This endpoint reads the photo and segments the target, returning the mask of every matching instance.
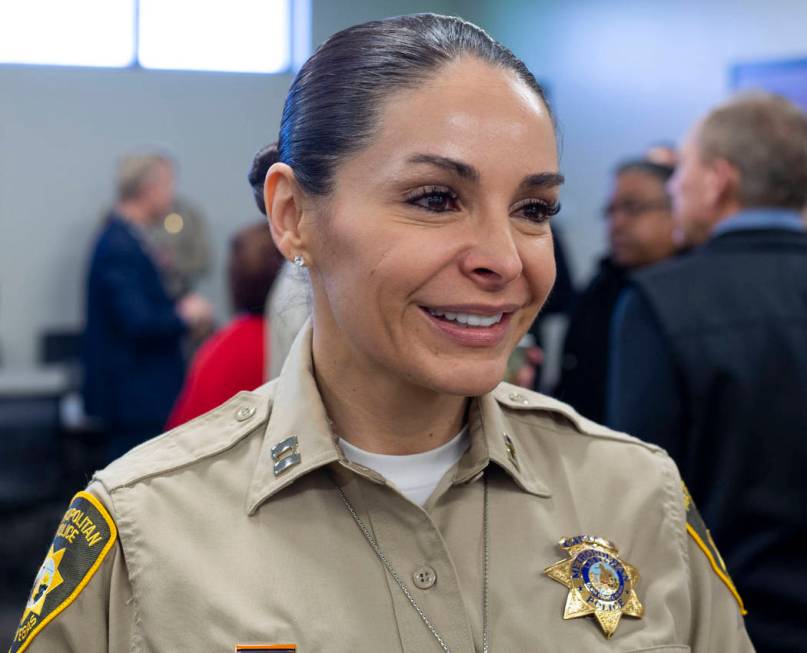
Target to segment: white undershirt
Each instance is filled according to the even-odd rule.
[[[353,445],[340,438],[338,442],[346,458],[352,462],[374,470],[392,484],[409,500],[421,506],[425,504],[446,472],[458,462],[470,445],[466,426],[454,438],[439,447],[426,452],[408,455],[388,455],[368,452]]]

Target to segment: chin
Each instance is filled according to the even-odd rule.
[[[506,370],[506,362],[492,361],[494,362],[470,362],[452,363],[445,366],[440,370],[432,371],[426,385],[441,393],[459,396],[479,396],[492,391],[503,381]]]

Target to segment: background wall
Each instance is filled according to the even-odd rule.
[[[112,201],[115,160],[123,151],[151,144],[166,147],[175,154],[180,166],[179,191],[201,207],[210,221],[211,236],[216,245],[216,267],[203,291],[215,301],[223,318],[227,313],[222,267],[228,239],[235,229],[257,216],[244,176],[255,149],[275,138],[281,107],[291,77],[168,72],[0,66],[0,356],[6,366],[22,367],[33,364],[38,334],[45,328],[81,325],[82,287],[88,249],[103,208]],[[697,117],[728,94],[728,70],[733,63],[758,59],[807,56],[807,4],[801,0],[710,0],[574,0],[313,0],[313,45],[342,27],[373,18],[425,10],[459,14],[482,25],[517,53],[550,88],[563,136],[562,167],[568,179],[558,222],[564,229],[578,280],[587,277],[604,243],[600,214],[613,164],[659,140],[678,140]]]
[[[562,133],[562,168],[568,180],[562,196],[563,210],[556,222],[563,228],[577,279],[587,280],[604,245],[604,225],[599,216],[609,187],[611,170],[620,159],[641,153],[649,145],[663,140],[678,141],[697,118],[729,95],[729,70],[733,64],[761,59],[807,57],[807,3],[802,0],[603,0],[511,0],[501,3],[478,0],[463,8],[468,18],[478,22],[515,52],[549,88]]]
[[[238,227],[260,217],[245,178],[255,150],[276,138],[283,101],[292,77],[278,76],[77,68],[0,66],[0,359],[6,367],[27,367],[35,362],[38,336],[44,328],[80,326],[83,318],[83,284],[91,239],[105,208],[113,201],[116,161],[121,152],[152,145],[168,148],[180,165],[179,192],[200,207],[208,217],[217,265],[201,290],[215,301],[222,319],[228,314],[223,270],[229,237]],[[457,3],[445,0],[312,0],[313,46],[341,28],[367,20],[416,11],[457,12]]]

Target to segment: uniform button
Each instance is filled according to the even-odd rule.
[[[235,414],[235,419],[240,422],[246,421],[254,415],[257,410],[253,407],[249,407],[245,406],[237,410]]]
[[[413,574],[413,580],[415,585],[420,589],[430,589],[436,582],[436,573],[430,566],[424,566],[417,569]]]

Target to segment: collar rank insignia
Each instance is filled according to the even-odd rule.
[[[642,617],[644,609],[635,591],[640,576],[636,569],[621,559],[614,544],[599,537],[581,535],[560,540],[559,545],[570,557],[545,569],[545,575],[569,588],[563,618],[570,619],[591,615],[595,616],[606,637],[610,638],[616,630],[623,614],[638,618]]]

